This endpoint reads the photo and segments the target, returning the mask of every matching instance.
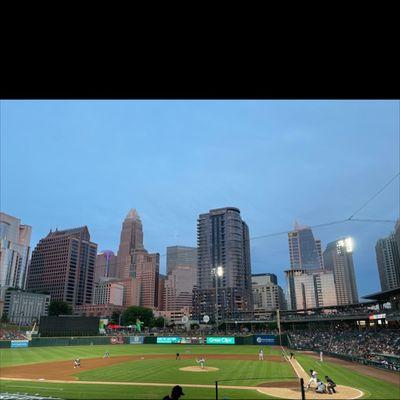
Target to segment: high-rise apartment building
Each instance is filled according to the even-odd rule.
[[[197,247],[179,246],[171,246],[167,248],[167,276],[177,265],[183,265],[197,267]]]
[[[284,294],[282,289],[277,283],[277,278],[275,274],[264,273],[266,274],[252,274],[252,285],[254,309],[254,313],[259,316],[266,312],[276,311],[278,309],[282,310],[286,309],[285,302]]]
[[[324,260],[325,270],[332,271],[334,275],[336,294],[338,305],[353,304],[359,302],[352,252],[353,254],[353,242],[351,238],[347,237],[348,238],[342,238],[328,244],[326,249],[323,254]]]
[[[102,278],[113,278],[117,277],[117,257],[115,256],[113,251],[109,250],[105,250],[97,255],[96,259],[94,276],[94,280],[97,284]]]
[[[159,253],[150,254],[145,249],[143,243],[143,232],[142,223],[136,210],[131,209],[123,222],[120,243],[117,258],[117,264],[116,273],[119,278],[123,280],[134,278],[140,283],[140,306],[147,307],[154,309],[158,307],[159,266]]]
[[[27,225],[23,225],[19,219],[4,213],[0,212],[0,299],[4,299],[6,289],[9,287],[25,289],[29,256],[30,249],[31,227]]]
[[[193,312],[196,319],[200,319],[206,313],[215,318],[218,313],[218,318],[234,318],[243,314],[251,313],[253,309],[252,298],[249,233],[247,225],[241,218],[239,208],[227,207],[212,210],[199,216],[197,229],[198,249],[197,285],[194,291]]]
[[[67,302],[73,306],[92,303],[94,273],[94,269],[97,251],[97,244],[90,241],[89,229],[85,225],[84,227],[52,232],[52,231],[44,238],[40,240],[33,252],[28,274],[27,285],[27,290],[46,291],[50,293],[52,300],[61,300]]]
[[[166,309],[165,306],[165,289],[166,275],[160,274],[159,275],[158,294],[158,309],[159,311],[163,311]]]
[[[114,279],[104,278],[100,282],[96,283],[94,289],[93,304],[99,305],[104,304],[111,304],[121,306],[123,305],[124,285]]]
[[[288,307],[292,310],[302,310],[310,308],[331,306],[337,304],[334,275],[332,271],[320,270],[294,270],[293,269],[285,271],[287,281],[288,293]]]
[[[315,270],[322,269],[323,267],[321,244],[320,240],[315,240],[311,228],[307,227],[301,227],[296,222],[294,230],[288,233],[289,248],[290,256],[290,265],[291,269],[296,270],[300,269],[307,270]]]
[[[118,283],[122,284],[124,288],[123,295],[123,306],[125,307],[136,306],[140,306],[141,292],[141,282],[136,278],[127,278],[125,279],[118,279]]]
[[[399,249],[397,246],[395,234],[390,234],[387,238],[379,239],[377,242],[375,247],[377,263],[379,273],[381,288],[382,291],[394,289],[400,287],[400,258]]]
[[[158,296],[159,274],[159,265],[160,257],[158,253],[150,254],[144,251],[135,252],[134,263],[133,262],[134,270],[133,268],[134,277],[141,283],[141,290],[140,305],[144,307],[155,309],[158,307]]]
[[[394,238],[399,255],[400,255],[400,219],[398,219],[395,225],[394,236]]]
[[[165,281],[165,310],[170,311],[179,310],[185,307],[192,308],[193,293],[193,289],[196,284],[197,278],[197,270],[196,266],[190,265],[176,265],[168,275]]]

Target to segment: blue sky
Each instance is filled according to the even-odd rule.
[[[130,208],[136,208],[141,216],[144,228],[144,240],[147,250],[164,254],[168,245],[196,245],[196,216],[213,208],[232,206],[240,208],[243,219],[248,223],[251,237],[292,229],[295,219],[306,226],[347,218],[399,171],[399,102],[393,101],[2,101],[1,109],[1,210],[17,217],[33,227],[32,247],[53,228],[65,229],[86,224],[99,249],[117,250],[122,221]],[[355,241],[354,259],[360,296],[380,289],[374,248],[377,238],[388,236],[395,224],[354,222],[314,229],[314,235],[322,240],[324,248],[329,242],[345,235],[351,235]],[[256,273],[272,272],[277,274],[280,284],[284,285],[283,270],[289,266],[287,235],[251,241],[252,270]],[[396,220],[399,216],[399,182],[398,178],[356,217]],[[165,271],[165,257],[161,258],[161,271]]]

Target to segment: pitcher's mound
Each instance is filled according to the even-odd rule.
[[[202,368],[198,366],[188,366],[190,367],[186,367],[180,368],[181,371],[190,372],[211,372],[219,370],[219,368],[211,367],[206,367]]]

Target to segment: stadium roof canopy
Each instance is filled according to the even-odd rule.
[[[366,296],[363,296],[364,299],[372,300],[381,301],[387,302],[392,300],[396,297],[400,296],[400,287],[393,289],[374,293]]]

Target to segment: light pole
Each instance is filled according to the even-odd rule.
[[[218,278],[220,278],[223,276],[224,272],[222,265],[217,267],[212,269],[213,272],[215,277],[216,297],[216,301],[215,308],[216,306],[215,315],[216,324],[217,334],[218,332],[218,318],[219,320],[218,313]]]

